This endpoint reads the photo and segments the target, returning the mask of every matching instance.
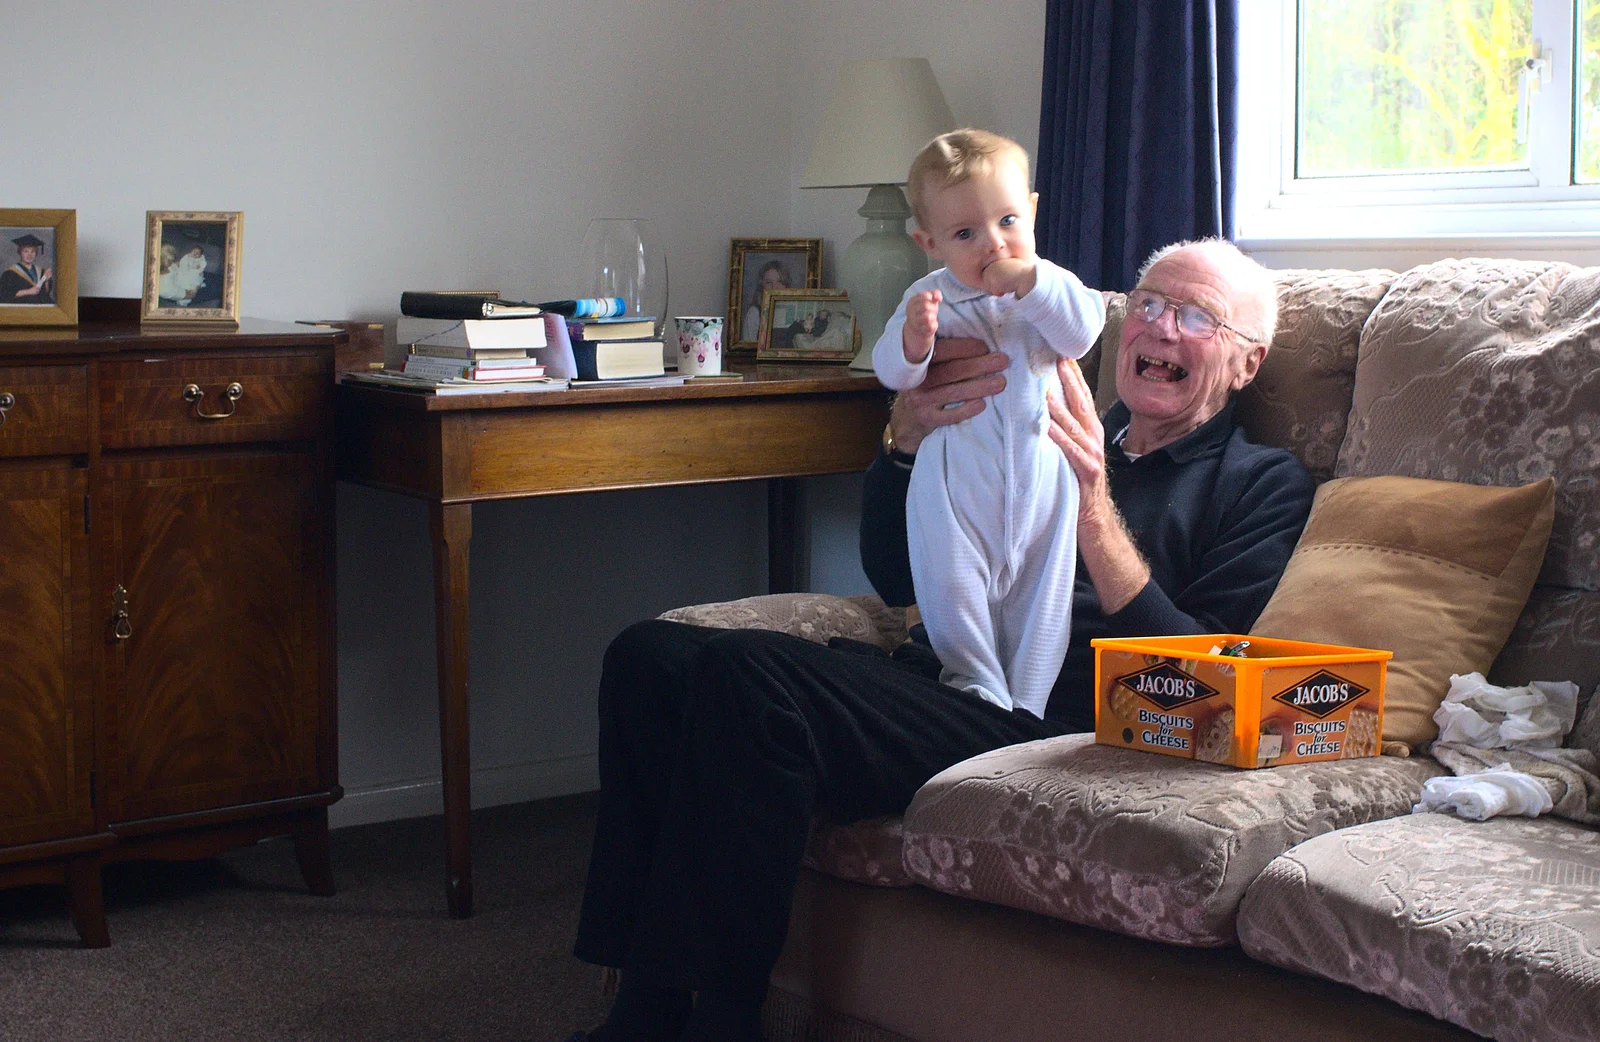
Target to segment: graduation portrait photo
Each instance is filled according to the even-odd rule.
[[[76,324],[75,210],[0,209],[0,325],[67,325]]]

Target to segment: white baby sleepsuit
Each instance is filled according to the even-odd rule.
[[[943,267],[912,284],[875,346],[872,363],[881,382],[894,391],[918,386],[925,377],[932,353],[918,365],[906,361],[902,341],[907,301],[921,291],[939,289],[938,337],[974,337],[1009,356],[1005,390],[989,399],[986,409],[968,421],[939,428],[921,442],[909,482],[907,524],[911,569],[919,608],[933,647],[943,665],[942,682],[975,693],[1004,708],[1021,708],[1041,718],[1067,649],[1076,559],[1077,481],[1061,450],[1049,438],[1045,389],[1060,386],[1054,367],[1057,357],[1079,358],[1091,348],[1105,323],[1104,300],[1065,269],[1040,258],[1035,286],[1024,298],[993,296],[963,284]]]

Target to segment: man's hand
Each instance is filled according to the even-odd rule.
[[[1106,474],[1103,426],[1096,412],[1092,395],[1080,368],[1075,360],[1062,358],[1056,364],[1063,396],[1058,396],[1053,388],[1047,395],[1051,439],[1061,448],[1077,478],[1079,487],[1079,526],[1099,524],[1116,513],[1111,501]]]
[[[914,364],[921,362],[933,348],[938,327],[938,307],[942,300],[942,293],[938,289],[916,293],[908,302],[902,336],[904,353],[907,361]]]
[[[1013,258],[1004,258],[991,263],[982,271],[983,289],[989,294],[999,296],[1014,292],[1019,300],[1034,288],[1037,278],[1037,262]]]
[[[916,453],[923,439],[936,428],[966,420],[985,410],[986,398],[998,393],[1006,387],[1003,372],[1009,362],[1006,355],[990,351],[981,340],[963,338],[935,340],[933,358],[925,379],[919,386],[899,393],[891,410],[890,424],[897,447],[908,453]]]
[[[1047,396],[1051,438],[1061,449],[1079,482],[1078,544],[1103,610],[1112,615],[1128,605],[1151,579],[1149,568],[1138,552],[1112,500],[1106,470],[1104,429],[1096,412],[1093,398],[1077,362],[1070,359],[1059,359],[1056,367],[1063,391],[1059,397],[1053,389]]]

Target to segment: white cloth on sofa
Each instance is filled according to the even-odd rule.
[[[1560,747],[1575,723],[1578,686],[1569,682],[1538,681],[1510,689],[1489,684],[1481,674],[1452,675],[1449,694],[1434,715],[1441,732],[1429,750],[1432,756],[1457,776],[1429,780],[1413,813],[1447,812],[1478,820],[1499,814],[1536,815],[1547,812],[1588,824],[1600,824],[1600,760],[1591,749]],[[1542,800],[1532,793],[1534,786],[1543,791]]]
[[[1425,783],[1414,813],[1435,812],[1456,814],[1461,817],[1480,821],[1503,813],[1535,817],[1552,809],[1554,802],[1542,782],[1529,774],[1511,769],[1510,763],[1502,763],[1488,770],[1464,776],[1443,776],[1430,779]]]
[[[1438,742],[1469,745],[1479,748],[1557,749],[1575,723],[1578,685],[1565,681],[1535,681],[1525,686],[1508,688],[1489,684],[1481,673],[1452,675],[1449,692],[1433,716],[1439,727]]]

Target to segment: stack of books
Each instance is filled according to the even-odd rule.
[[[668,379],[664,364],[664,344],[655,334],[655,319],[648,317],[620,317],[600,319],[566,319],[566,328],[570,338],[578,383],[622,381],[640,382],[648,380],[662,381]]]
[[[546,369],[532,353],[547,344],[545,320],[542,315],[519,317],[453,320],[402,316],[397,327],[397,341],[407,349],[402,372],[419,377],[484,383],[542,379]]]

